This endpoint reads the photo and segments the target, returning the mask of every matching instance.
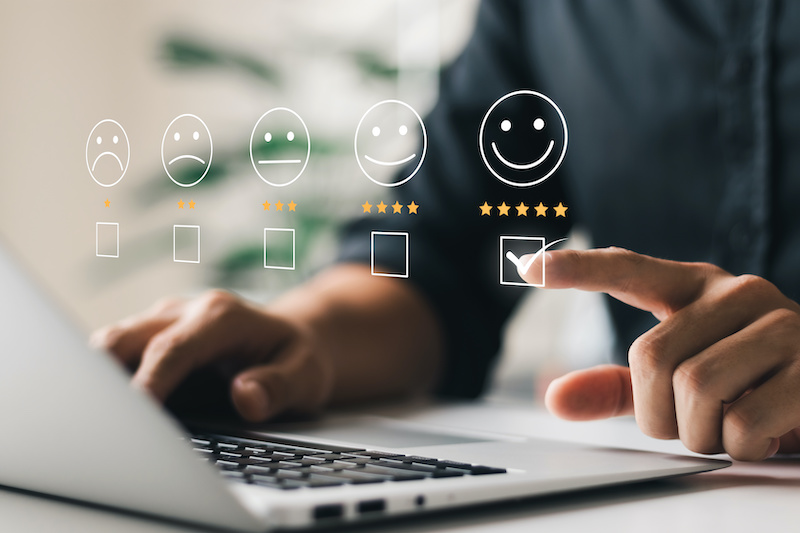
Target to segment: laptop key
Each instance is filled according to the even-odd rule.
[[[369,473],[380,474],[390,476],[393,481],[407,481],[424,479],[427,477],[432,477],[432,472],[415,472],[404,470],[373,465],[365,465],[361,468],[353,471],[362,471]]]

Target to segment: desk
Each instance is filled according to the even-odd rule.
[[[594,533],[649,532],[740,532],[793,530],[798,527],[800,496],[800,458],[771,460],[761,463],[738,463],[720,471],[663,481],[508,503],[395,521],[379,526],[357,527],[358,531],[403,532],[451,531],[468,532],[590,531]],[[587,423],[575,423],[556,420],[538,407],[487,400],[481,403],[417,408],[387,408],[380,412],[408,420],[465,428],[479,428],[489,431],[672,453],[688,453],[678,442],[653,440],[641,435],[631,418]],[[47,531],[185,533],[196,529],[0,489],[0,531],[29,532]]]

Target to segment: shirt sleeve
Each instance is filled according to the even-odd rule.
[[[500,236],[542,236],[548,241],[565,236],[569,231],[569,217],[554,218],[552,208],[546,217],[536,217],[535,204],[554,206],[565,199],[557,172],[542,184],[528,188],[516,188],[501,183],[483,166],[478,147],[478,133],[483,116],[497,99],[515,90],[537,88],[528,71],[524,48],[521,44],[517,3],[506,0],[483,2],[480,6],[475,30],[464,51],[442,74],[439,100],[425,122],[428,134],[428,152],[420,170],[409,182],[393,189],[395,199],[405,206],[413,202],[419,205],[417,214],[366,216],[350,223],[344,231],[339,261],[371,264],[371,233],[375,231],[408,232],[408,249],[398,246],[381,251],[379,262],[393,272],[403,272],[408,259],[408,279],[426,298],[440,320],[445,339],[445,365],[437,391],[442,396],[470,398],[482,393],[490,369],[500,346],[503,325],[527,288],[500,285]],[[489,215],[484,215],[479,207],[485,202],[494,207]],[[500,215],[497,206],[503,203],[511,207],[506,215]],[[520,215],[515,207],[520,204],[530,207],[526,215]]]

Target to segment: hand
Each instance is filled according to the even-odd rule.
[[[92,344],[113,353],[122,363],[137,368],[132,382],[162,401],[194,370],[215,363],[233,371],[230,393],[236,409],[248,421],[261,421],[287,410],[307,412],[320,408],[328,401],[333,384],[333,374],[329,360],[323,353],[311,332],[281,317],[250,305],[224,291],[212,291],[196,299],[188,301],[173,299],[163,301],[141,314],[95,332],[91,339]]]
[[[629,350],[629,368],[610,365],[574,372],[555,380],[548,389],[545,402],[551,411],[562,418],[584,420],[634,414],[641,430],[649,436],[663,439],[680,438],[687,448],[698,453],[726,453],[738,460],[760,460],[779,452],[800,452],[800,306],[763,278],[750,275],[734,276],[717,267],[706,263],[684,263],[662,260],[615,248],[584,251],[546,252],[547,288],[571,288],[604,292],[623,302],[653,314],[661,322],[636,340]],[[524,278],[537,284],[536,268],[531,268]]]

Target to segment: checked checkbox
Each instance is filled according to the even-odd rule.
[[[500,285],[545,287],[545,260],[540,261],[541,266],[535,268],[541,268],[541,283],[530,283],[523,279],[520,274],[528,274],[539,256],[543,254],[549,248],[566,240],[561,239],[547,243],[545,237],[513,236],[500,236]]]

